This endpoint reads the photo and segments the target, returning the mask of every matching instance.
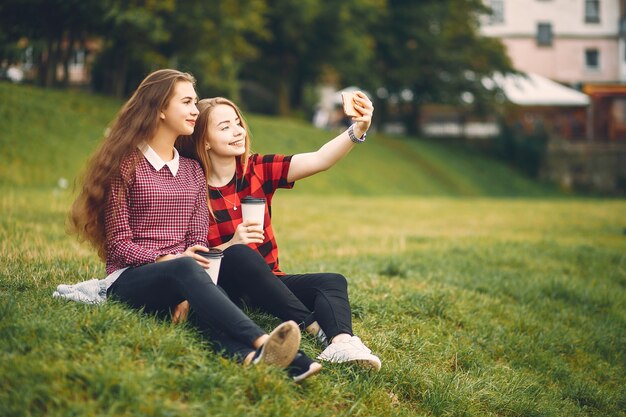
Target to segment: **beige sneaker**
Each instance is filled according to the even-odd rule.
[[[297,353],[300,345],[301,335],[298,325],[293,321],[286,321],[275,328],[269,335],[267,340],[256,352],[251,363],[256,364],[262,362],[274,366],[285,368],[290,365]]]
[[[332,343],[317,357],[317,359],[334,363],[339,363],[354,362],[377,371],[381,369],[381,361],[377,356],[372,354],[370,349],[363,344],[359,337],[353,336],[347,341]]]

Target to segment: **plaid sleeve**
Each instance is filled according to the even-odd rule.
[[[207,237],[209,229],[209,221],[207,186],[204,174],[198,163],[196,161],[192,161],[194,164],[194,169],[195,177],[198,181],[198,187],[199,191],[195,201],[195,205],[190,222],[189,228],[186,235],[186,247],[190,247],[197,244],[205,246],[208,246]]]
[[[288,156],[276,154],[269,154],[267,155],[255,155],[252,168],[254,174],[260,181],[261,186],[265,195],[272,195],[277,188],[283,188],[288,189],[293,188],[295,182],[288,182],[287,178],[292,157],[291,155]],[[254,195],[254,190],[252,190]]]
[[[106,239],[107,261],[117,265],[136,266],[154,262],[161,254],[159,251],[148,249],[134,243],[133,240],[133,234],[129,222],[129,209],[126,197],[129,185],[123,178],[123,174],[119,175],[112,181],[105,209],[105,223]]]

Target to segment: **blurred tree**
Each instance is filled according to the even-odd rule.
[[[171,25],[172,37],[161,47],[164,54],[170,57],[173,66],[193,73],[198,81],[198,89],[202,94],[211,96],[222,95],[238,101],[239,83],[239,73],[245,62],[258,56],[258,50],[249,39],[268,37],[264,15],[266,11],[266,0],[236,0],[217,2],[208,2],[201,0],[192,0],[179,5],[172,17]]]
[[[39,81],[43,86],[56,83],[58,63],[62,63],[62,81],[67,82],[67,67],[73,43],[89,36],[101,36],[103,48],[94,66],[93,83],[97,90],[122,96],[134,88],[147,72],[167,65],[195,73],[202,94],[225,95],[237,100],[240,84],[254,85],[257,91],[265,91],[269,109],[284,115],[302,107],[304,91],[330,73],[339,85],[356,84],[366,88],[385,87],[390,93],[411,92],[406,121],[411,133],[417,130],[420,105],[425,102],[458,103],[463,101],[472,107],[486,109],[494,93],[483,86],[482,80],[494,71],[506,71],[512,69],[500,42],[479,36],[479,16],[488,11],[481,0],[346,0],[339,2],[316,0],[238,0],[208,2],[202,0],[0,0],[0,54],[14,58],[15,49],[10,46],[25,38],[32,48]],[[377,106],[377,117],[386,115],[381,101]],[[250,101],[247,93],[244,102]]]
[[[134,88],[148,71],[165,66],[168,62],[166,57],[160,52],[159,46],[168,41],[172,35],[167,25],[167,20],[175,10],[176,0],[101,0],[105,11],[101,17],[100,34],[103,38],[103,50],[94,67],[94,82],[96,89],[108,93],[121,97]]]
[[[257,38],[255,44],[261,52],[258,57],[243,68],[242,78],[252,80],[272,91],[276,96],[276,111],[280,114],[285,115],[301,106],[304,88],[307,84],[316,83],[324,68],[329,66],[335,67],[340,74],[344,74],[346,79],[361,79],[371,72],[366,64],[374,55],[374,42],[369,29],[370,25],[384,8],[385,0],[345,0],[341,2],[327,2],[320,0],[268,0],[267,17],[269,37]]]
[[[386,13],[382,15],[373,29],[377,40],[376,69],[382,79],[382,84],[392,93],[398,94],[404,90],[411,91],[405,123],[410,134],[417,133],[421,105],[426,102],[457,104],[464,102],[485,111],[497,91],[484,88],[483,79],[497,71],[513,71],[502,43],[479,35],[479,15],[489,12],[481,0],[389,0]]]
[[[25,40],[20,48],[28,47],[32,48],[32,55],[36,72],[36,83],[45,86],[52,86],[58,83],[56,69],[60,63],[63,69],[61,84],[67,85],[69,77],[68,67],[76,44],[84,41],[87,36],[96,32],[103,11],[102,2],[95,0],[0,0],[0,24],[2,35],[2,51],[8,51],[12,54],[11,58],[15,59],[16,43],[21,39]]]

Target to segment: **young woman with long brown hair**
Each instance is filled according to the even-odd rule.
[[[209,191],[211,218],[208,240],[210,245],[224,250],[218,285],[224,288],[234,302],[240,303],[243,299],[248,305],[259,308],[285,320],[294,320],[304,329],[317,336],[327,346],[317,359],[336,363],[355,362],[378,370],[381,366],[380,359],[371,352],[353,332],[346,277],[333,273],[288,274],[281,271],[278,260],[278,248],[271,224],[271,200],[277,188],[292,188],[294,182],[330,168],[345,156],[355,145],[364,141],[373,113],[372,103],[364,93],[358,91],[353,104],[361,116],[353,117],[354,124],[347,130],[325,144],[318,151],[287,156],[251,154],[249,129],[239,108],[230,100],[223,98],[204,99],[197,104],[200,112],[194,133],[190,136],[181,136],[175,144],[181,154],[199,160],[204,171]],[[247,196],[266,198],[263,228],[260,223],[242,219],[241,200]]]
[[[88,164],[81,191],[72,208],[70,218],[74,231],[82,238],[90,242],[106,262],[108,295],[133,307],[160,316],[173,315],[174,320],[180,320],[187,302],[191,310],[190,321],[220,350],[244,363],[264,362],[289,369],[295,380],[311,373],[311,360],[298,354],[300,331],[294,321],[282,323],[269,335],[244,314],[211,279],[205,270],[210,264],[197,251],[206,251],[209,222],[206,183],[202,169],[196,161],[180,156],[174,147],[176,137],[193,133],[198,113],[193,77],[189,74],[166,68],[149,74],[122,108],[113,122],[101,145]],[[297,354],[299,363],[293,363]]]

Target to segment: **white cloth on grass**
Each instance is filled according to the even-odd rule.
[[[70,285],[64,284],[58,285],[57,290],[53,293],[53,297],[58,298],[62,298],[88,304],[99,304],[106,301],[106,292],[107,288],[105,284],[100,283],[105,280],[94,279],[89,280]]]
[[[73,284],[64,284],[58,285],[56,290],[53,294],[53,298],[61,298],[73,301],[89,304],[100,304],[106,301],[107,293],[108,289],[113,283],[127,268],[122,268],[110,274],[105,279],[93,279]]]

